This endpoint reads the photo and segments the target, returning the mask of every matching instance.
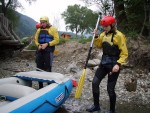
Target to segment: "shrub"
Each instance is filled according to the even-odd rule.
[[[57,45],[60,45],[66,42],[67,41],[63,38],[60,38],[59,40],[59,44]]]
[[[25,46],[26,46],[30,43],[31,39],[32,38],[26,37],[24,37],[21,41],[24,45]]]
[[[30,50],[36,50],[37,48],[38,47],[34,44],[30,44],[27,49]]]
[[[91,41],[92,40],[91,36],[90,38],[86,38],[82,37],[77,41],[80,43],[84,44]]]
[[[133,32],[129,32],[127,35],[128,37],[132,37],[132,39],[137,40],[138,36],[137,32],[131,31]]]

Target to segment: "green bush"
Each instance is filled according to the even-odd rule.
[[[92,38],[93,37],[87,38],[82,37],[77,41],[80,43],[84,44],[88,42],[91,42]]]
[[[57,45],[60,45],[66,42],[67,41],[63,38],[59,38],[59,44]]]
[[[31,39],[30,37],[24,37],[24,39],[23,37],[21,41],[24,45],[25,46],[26,46],[30,43]]]
[[[37,48],[38,47],[34,44],[30,44],[27,49],[30,50],[36,50]]]
[[[132,39],[137,40],[138,39],[138,35],[137,32],[131,31],[133,32],[129,32],[127,35],[128,37],[132,37]]]

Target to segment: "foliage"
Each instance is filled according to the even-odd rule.
[[[19,15],[16,15],[16,11],[15,11],[12,9],[8,9],[7,13],[8,11],[7,16],[7,17],[10,21],[11,19],[12,24],[13,22],[13,27],[17,27],[19,19]]]
[[[17,7],[18,8],[23,8],[22,4],[18,1],[20,0],[0,0],[1,4],[0,12],[3,13],[7,18],[8,13],[9,14],[8,10],[11,9],[15,11]],[[37,0],[24,0],[30,4],[35,1]]]
[[[96,21],[98,16],[99,15],[95,13],[91,10],[86,7],[82,7],[79,5],[75,4],[74,6],[68,6],[67,10],[62,13],[62,17],[64,18],[65,22],[66,26],[67,24],[66,28],[71,30],[71,31],[76,33],[76,35],[79,33],[83,34],[83,32],[87,29],[93,29],[95,26]]]
[[[143,19],[144,16],[143,1],[136,0],[136,3],[135,0],[134,1],[130,1],[126,3],[126,8],[128,23],[128,31],[133,31],[133,30],[138,33],[140,33],[141,27],[143,23],[144,17]],[[140,13],[137,13],[138,12]]]
[[[59,44],[57,45],[60,45],[66,42],[67,41],[63,38],[59,38]]]
[[[36,50],[37,48],[38,47],[34,44],[30,44],[27,49],[30,50]]]
[[[84,44],[88,42],[91,42],[92,38],[91,37],[89,38],[82,37],[77,41],[80,43]]]
[[[24,45],[25,46],[29,45],[30,41],[31,43],[31,38],[29,37],[24,37],[21,41]]]
[[[34,34],[33,33],[35,32],[35,24],[38,23],[34,20],[26,16],[16,12],[16,10],[15,12],[16,8],[23,8],[22,4],[18,1],[20,0],[0,0],[1,3],[0,8],[0,13],[3,13],[11,22],[12,24],[13,22],[13,26],[14,30],[19,37],[21,38],[26,36],[30,36]],[[37,0],[24,0],[30,4],[35,1]],[[29,26],[30,24],[30,28]]]
[[[133,33],[138,34],[141,36],[149,37],[150,35],[150,30],[148,23],[150,23],[150,0],[111,0],[81,0],[85,3],[89,5],[91,5],[95,4],[100,10],[103,14],[104,15],[110,15],[109,10],[107,10],[107,8],[110,9],[114,7],[116,20],[117,20],[117,28],[118,28],[123,31],[123,30],[128,32],[126,33],[129,33],[129,35],[132,35]],[[104,8],[103,12],[101,9],[102,8],[104,7]],[[107,13],[105,12],[106,10],[107,12]],[[104,6],[109,6],[107,7]],[[107,5],[106,4],[107,2]]]
[[[31,18],[27,16],[23,15],[19,13],[16,14],[21,18],[19,18],[18,25],[15,29],[16,34],[20,37],[20,38],[33,36],[36,30],[35,26],[37,22]]]
[[[128,32],[127,36],[130,37],[132,37],[132,39],[137,40],[138,39],[138,35],[137,32],[134,31],[130,32],[132,31]]]
[[[72,38],[69,40],[67,41],[72,42],[78,42],[84,44],[88,42],[91,42],[92,38],[92,37],[87,38],[83,36],[79,38]]]
[[[113,0],[80,0],[82,1],[87,5],[85,6],[89,6],[96,5],[98,7],[100,12],[103,12],[104,15],[114,15],[114,5],[112,1]]]

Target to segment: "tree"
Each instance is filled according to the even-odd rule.
[[[4,14],[6,16],[7,16],[7,12],[9,8],[10,9],[14,10],[19,7],[21,7],[19,8],[23,7],[21,3],[20,4],[19,0],[0,0],[1,4],[1,10],[0,8],[1,11],[0,12]],[[35,0],[26,0],[26,3],[27,1],[30,5],[32,2],[33,1],[37,1]]]
[[[149,28],[150,30],[150,17],[149,19],[150,15],[150,0],[131,0],[133,1],[129,1],[125,3],[126,8],[125,6],[125,8],[127,13],[128,24],[128,28],[130,32],[132,31],[137,33],[141,35],[139,36],[150,36],[149,32],[150,34]]]
[[[86,4],[85,5],[89,7],[89,6],[96,5],[99,9],[100,12],[104,15],[114,15],[114,4],[112,3],[115,3],[111,1],[113,0],[80,0],[82,1]]]
[[[67,10],[65,11],[61,14],[65,21],[66,26],[67,24],[66,29],[70,29],[71,31],[76,33],[76,37],[77,37],[77,34],[80,33],[81,33],[81,36],[85,31],[85,30],[89,29],[93,29],[95,25],[98,15],[99,14],[95,13],[91,10],[86,7],[82,7],[79,5],[75,4],[74,6],[68,6]]]
[[[114,14],[110,11],[114,11],[115,17],[117,21],[117,28],[128,33],[139,34],[142,36],[150,36],[150,4],[150,0],[82,0],[83,2],[89,6],[92,5],[96,5],[103,14],[104,15],[109,15]]]
[[[20,0],[0,0],[0,4],[1,2],[0,7],[0,13],[3,13],[5,17],[7,17],[10,21],[11,19],[12,24],[13,22],[13,27],[17,26],[19,19],[20,18],[16,12],[16,8],[23,8],[22,4],[18,1]],[[34,1],[37,1],[35,0],[24,0],[30,4]]]
[[[114,16],[114,13],[117,19],[117,24],[119,29],[124,27],[124,24],[122,26],[122,23],[124,23],[127,21],[124,7],[124,1],[122,0],[81,0],[88,5],[95,5],[100,9],[98,10],[104,14],[102,15],[109,15]]]
[[[120,29],[125,29],[126,27],[127,21],[127,17],[125,11],[125,6],[124,8],[125,3],[124,5],[124,0],[113,0],[114,2],[115,15],[117,19],[117,27]]]
[[[150,36],[150,0],[144,0],[144,18],[143,27],[142,27],[140,35],[149,36]]]

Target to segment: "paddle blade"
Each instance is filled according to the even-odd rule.
[[[54,51],[54,56],[58,56],[59,51],[57,50]]]
[[[80,98],[81,96],[82,89],[84,84],[85,78],[86,69],[84,69],[81,76],[80,77],[77,88],[75,94],[75,98]]]

